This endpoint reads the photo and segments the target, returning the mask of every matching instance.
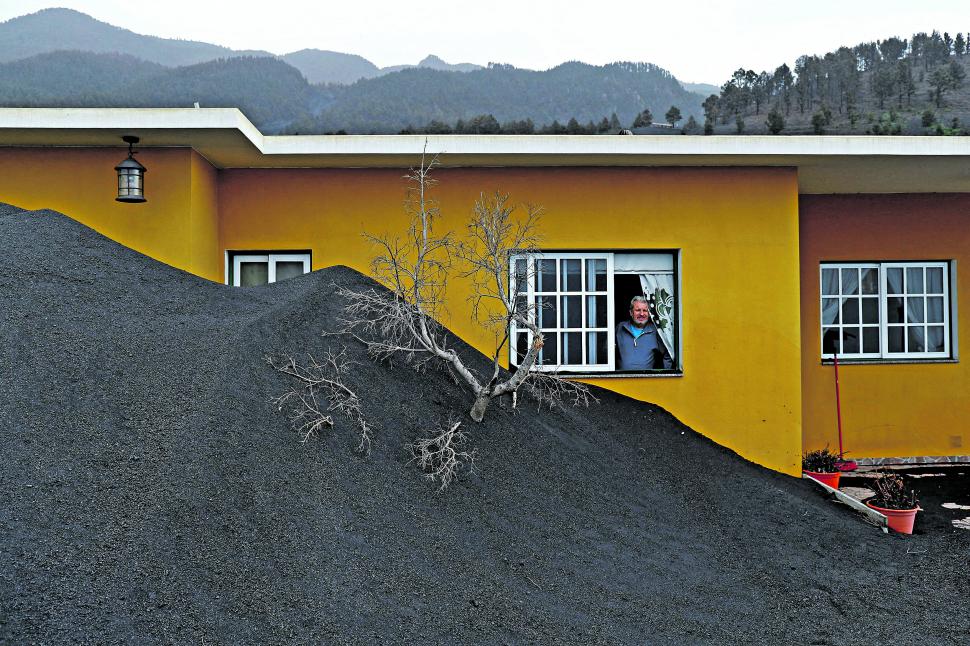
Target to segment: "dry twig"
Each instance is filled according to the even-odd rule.
[[[372,430],[364,416],[359,396],[344,384],[344,379],[348,371],[355,363],[347,358],[345,349],[335,353],[328,348],[320,362],[308,354],[306,364],[300,365],[294,358],[287,356],[267,356],[266,360],[274,369],[295,379],[299,385],[272,400],[278,410],[288,409],[287,417],[302,436],[301,441],[305,442],[326,427],[333,427],[334,421],[330,413],[335,411],[347,416],[359,429],[359,442],[357,450],[366,454],[370,451]],[[319,394],[323,394],[324,402],[320,401]]]
[[[445,490],[466,466],[469,472],[473,472],[476,450],[466,451],[461,448],[468,442],[467,434],[460,430],[461,421],[449,421],[444,428],[440,428],[438,434],[432,437],[419,439],[405,446],[412,458],[425,473],[425,477],[434,482],[440,482],[439,491]]]

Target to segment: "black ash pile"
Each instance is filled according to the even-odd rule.
[[[478,454],[477,471],[441,494],[409,462],[403,446],[470,405],[445,374],[374,365],[353,342],[346,350],[361,365],[349,380],[375,429],[372,453],[360,456],[353,426],[338,416],[334,430],[304,445],[269,401],[289,384],[262,360],[266,352],[321,352],[329,342],[319,336],[339,312],[332,284],[365,285],[368,279],[341,267],[262,288],[230,290],[143,257],[58,214],[2,207],[0,211],[0,575],[0,643],[490,643],[773,643],[874,644],[893,639],[945,644],[970,642],[968,532],[923,534],[907,539],[883,535],[846,510],[819,497],[812,485],[758,468],[691,431],[662,409],[601,391],[598,407],[541,413],[526,404],[513,411],[494,405],[481,426],[468,422]]]

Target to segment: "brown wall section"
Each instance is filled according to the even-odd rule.
[[[833,367],[820,362],[820,302],[819,263],[828,261],[956,260],[956,303],[952,325],[957,349],[967,342],[959,316],[959,303],[970,303],[970,278],[965,273],[970,264],[970,194],[900,194],[896,195],[802,195],[800,201],[803,430],[805,448],[837,447],[837,425]],[[970,454],[970,429],[965,421],[970,417],[970,372],[965,363],[914,363],[839,366],[845,447],[853,458]]]

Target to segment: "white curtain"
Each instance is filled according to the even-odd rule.
[[[676,363],[676,356],[674,350],[675,310],[674,295],[673,274],[665,273],[639,273],[643,293],[652,301],[651,314],[661,339],[665,346],[672,360]]]

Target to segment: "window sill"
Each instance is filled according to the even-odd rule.
[[[561,377],[573,379],[619,379],[642,378],[679,378],[684,376],[683,371],[657,371],[655,372],[613,372],[591,373],[566,373],[562,372],[558,373]]]
[[[908,364],[955,364],[959,363],[959,359],[947,358],[919,359],[915,358],[906,358],[904,359],[839,359],[839,365],[885,365]],[[822,359],[819,365],[830,366],[834,364],[833,360],[827,359]]]

